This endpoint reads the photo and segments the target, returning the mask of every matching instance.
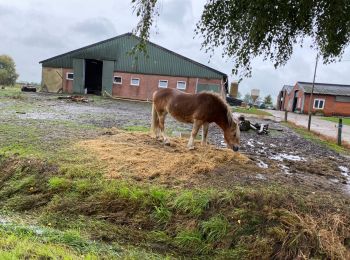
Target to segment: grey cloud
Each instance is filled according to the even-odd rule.
[[[191,1],[185,0],[174,0],[164,3],[164,5],[161,9],[161,13],[160,16],[162,24],[163,22],[183,29],[189,26],[192,27],[192,24],[186,24],[188,19],[188,15],[192,15],[192,6]]]
[[[0,5],[0,17],[5,16],[14,15],[16,13],[16,9],[12,8],[8,6],[2,5]]]
[[[66,47],[63,36],[62,37],[58,35],[54,35],[46,30],[36,30],[29,33],[18,39],[19,42],[23,45],[30,47],[41,48],[57,50],[58,49],[62,49]]]
[[[93,39],[102,38],[106,38],[116,36],[117,33],[114,25],[111,21],[107,19],[102,17],[98,17],[98,18],[87,19],[87,20],[78,23],[72,27],[72,31]]]

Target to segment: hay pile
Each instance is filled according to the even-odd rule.
[[[237,166],[245,164],[249,159],[245,156],[227,149],[218,149],[212,146],[201,146],[199,142],[196,145],[196,150],[189,151],[186,146],[188,139],[172,138],[170,146],[164,146],[162,142],[157,140],[146,133],[133,133],[120,130],[113,128],[106,133],[109,135],[104,135],[96,139],[83,141],[77,144],[78,147],[96,155],[97,159],[103,161],[108,173],[106,177],[115,178],[131,178],[139,181],[146,180],[155,180],[159,182],[166,182],[172,180],[184,181],[189,179],[196,175],[206,173],[225,165]]]

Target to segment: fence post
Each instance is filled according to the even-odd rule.
[[[289,111],[285,110],[285,114],[284,121],[287,122],[288,112]]]
[[[337,143],[340,147],[341,145],[341,141],[342,129],[343,125],[342,122],[342,118],[339,118],[338,129],[338,141]]]

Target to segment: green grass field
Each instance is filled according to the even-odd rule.
[[[322,117],[323,120],[329,121],[337,123],[339,122],[339,118],[337,117]],[[350,118],[343,118],[342,121],[344,125],[350,125]]]
[[[271,114],[266,111],[260,109],[254,108],[249,108],[251,109],[240,107],[235,107],[231,109],[233,110],[232,111],[236,113],[252,114],[262,116],[272,116]]]

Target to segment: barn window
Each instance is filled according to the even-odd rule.
[[[140,84],[140,79],[138,78],[131,78],[131,83],[129,83],[133,86],[139,86]]]
[[[118,76],[114,76],[114,82],[113,80],[114,84],[122,84],[122,77]]]
[[[159,88],[167,88],[168,86],[168,80],[159,80]]]
[[[325,100],[323,99],[315,99],[314,102],[313,108],[316,109],[323,109],[325,104]]]
[[[66,79],[69,80],[73,80],[74,78],[74,73],[66,73]]]
[[[184,90],[186,89],[186,82],[184,81],[177,81],[177,89]]]

